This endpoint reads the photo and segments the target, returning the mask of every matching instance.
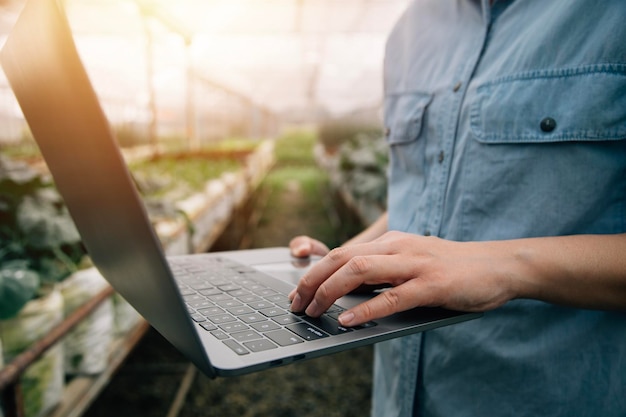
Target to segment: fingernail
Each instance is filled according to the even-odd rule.
[[[319,316],[321,312],[319,310],[319,306],[316,300],[313,300],[309,305],[305,312],[308,316],[315,317]]]
[[[355,317],[354,313],[347,311],[349,312],[345,312],[338,317],[340,324],[344,326],[350,326],[353,321]]]
[[[292,301],[291,306],[291,311],[298,312],[302,311],[301,310],[301,305],[302,301],[300,295],[297,293],[296,293]]]

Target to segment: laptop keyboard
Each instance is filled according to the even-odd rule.
[[[231,260],[215,256],[203,258],[194,257],[192,263],[188,257],[169,259],[170,266],[173,272],[192,319],[203,329],[222,342],[238,355],[244,355],[320,339],[374,326],[376,322],[370,322],[360,326],[348,328],[340,325],[336,319],[345,310],[341,307],[333,304],[320,318],[313,318],[300,313],[294,313],[289,310],[290,302],[287,296],[261,283],[257,278],[263,274],[254,269]]]

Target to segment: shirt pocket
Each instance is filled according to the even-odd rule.
[[[426,108],[432,100],[432,94],[419,92],[412,93],[390,94],[385,98],[385,119],[386,135],[387,141],[391,144],[397,144],[408,143],[416,140],[419,136],[422,129]]]
[[[500,79],[478,87],[476,99],[472,105],[470,115],[472,133],[479,142],[488,143],[544,143],[570,141],[604,141],[626,139],[626,65],[617,64],[613,65],[606,64],[579,68],[538,71]]]
[[[464,229],[472,239],[485,239],[554,234],[587,233],[612,233],[624,230],[626,223],[625,213],[626,197],[626,65],[606,65],[568,69],[558,69],[503,78],[478,87],[470,106],[471,139],[466,142],[459,182],[463,197]]]
[[[389,148],[389,166],[388,170],[389,184],[388,202],[389,206],[394,206],[408,195],[415,195],[421,192],[425,186],[426,137],[428,113],[427,109],[433,97],[431,93],[419,92],[407,92],[398,94],[389,94],[385,96],[384,118],[385,126],[385,135]]]

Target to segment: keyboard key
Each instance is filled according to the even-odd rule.
[[[229,336],[228,334],[224,332],[219,330],[215,330],[215,331],[210,332],[213,336],[220,340],[223,340],[229,338]]]
[[[266,301],[259,301],[255,302],[249,303],[247,304],[252,308],[256,310],[259,310],[272,307],[274,306],[273,303]]]
[[[230,334],[231,337],[239,342],[251,341],[252,340],[262,339],[262,336],[255,332],[256,331],[249,330],[247,331],[239,332]]]
[[[205,316],[210,316],[217,315],[221,313],[224,313],[224,310],[218,307],[213,306],[208,308],[198,309],[199,310],[197,311]]]
[[[346,333],[352,331],[352,329],[339,325],[338,321],[331,318],[326,315],[323,315],[318,318],[313,318],[305,315],[300,317],[305,321],[326,332],[332,335],[336,335]]]
[[[269,307],[271,308],[264,309],[259,311],[259,312],[267,317],[274,317],[283,315],[288,313],[286,311],[276,307]]]
[[[276,302],[276,304],[277,306],[286,310],[290,310],[291,305],[291,301],[287,300],[287,301],[280,302]]]
[[[249,353],[249,351],[243,347],[238,343],[235,341],[231,339],[227,339],[222,342],[237,354],[241,356],[242,355],[250,354]]]
[[[242,285],[246,288],[251,291],[255,292],[261,290],[266,289],[266,287],[260,284],[256,283],[249,283],[251,284]]]
[[[196,301],[187,303],[187,305],[192,307],[196,309],[200,309],[213,306],[215,305],[211,301],[205,300],[198,300],[200,301]]]
[[[256,302],[261,301],[263,300],[259,297],[258,296],[249,294],[250,295],[238,296],[237,299],[246,304]]]
[[[274,317],[271,319],[278,323],[284,325],[300,322],[301,320],[296,316],[292,314],[288,314],[280,316]]]
[[[213,288],[213,285],[207,282],[197,282],[199,283],[194,283],[190,284],[190,286],[201,293],[206,290],[209,289]]]
[[[220,301],[216,302],[217,305],[224,308],[235,307],[241,306],[244,305],[240,302],[234,299],[232,299],[228,300]]]
[[[327,334],[307,323],[300,322],[302,323],[297,323],[286,326],[287,329],[293,332],[304,339],[310,341],[328,337],[328,334]]]
[[[267,288],[264,288],[253,291],[257,295],[265,297],[277,294],[277,292],[271,289]]]
[[[221,294],[223,292],[218,289],[213,287],[211,287],[207,289],[200,290],[199,293],[206,296],[211,296]]]
[[[230,291],[228,292],[230,296],[238,298],[239,297],[250,295],[251,295],[251,293],[245,290],[237,290],[233,291]]]
[[[237,316],[245,314],[250,314],[255,312],[255,311],[248,307],[244,306],[240,306],[238,307],[228,308],[227,311],[231,314]]]
[[[219,326],[222,330],[228,333],[238,332],[241,331],[249,329],[250,328],[246,325],[242,323],[238,322],[230,322],[232,323],[223,324]]]
[[[267,300],[274,303],[278,303],[285,302],[285,301],[290,303],[288,297],[282,294],[276,294],[265,297],[266,301]]]
[[[228,285],[224,285],[218,286],[219,289],[224,292],[228,292],[238,290],[242,289],[241,288],[240,286],[232,284],[226,284]]]
[[[191,317],[195,322],[201,322],[206,321],[206,319],[203,315],[199,314],[195,313],[197,314],[192,314]]]
[[[275,344],[268,340],[254,340],[256,341],[245,342],[243,343],[245,347],[246,347],[251,350],[250,351],[254,352],[258,352],[276,348],[278,347]]]
[[[260,332],[267,332],[272,330],[276,330],[281,328],[279,325],[274,322],[270,321],[263,321],[265,322],[260,322],[252,324],[251,323],[251,327]]]
[[[191,303],[197,301],[207,300],[205,299],[207,298],[203,296],[194,292],[192,294],[183,296],[183,298],[186,302]]]
[[[229,322],[236,321],[236,318],[228,314],[220,314],[222,315],[210,316],[207,318],[212,322],[216,324],[220,324]]]
[[[304,341],[289,331],[281,329],[279,330],[271,331],[264,334],[269,338],[279,345],[282,346],[286,346],[301,343],[305,342]]]
[[[217,329],[217,327],[213,324],[209,322],[203,322],[198,324],[204,329],[208,331],[218,330]]]
[[[221,278],[211,279],[208,281],[213,285],[217,287],[226,286],[231,284],[230,280],[226,279],[219,277]]]
[[[254,314],[250,314],[239,316],[239,317],[242,321],[248,324],[267,320],[266,319],[263,315],[256,313],[252,313]]]
[[[221,293],[222,294],[213,295],[208,297],[210,300],[215,302],[229,300],[233,298],[229,296],[229,295]]]

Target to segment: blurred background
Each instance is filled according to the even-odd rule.
[[[185,137],[192,146],[228,135],[263,136],[274,132],[287,123],[316,123],[330,118],[353,117],[374,123],[379,121],[382,86],[381,70],[385,39],[392,25],[407,4],[406,0],[63,0],[81,56],[111,121],[122,134],[120,140],[149,141],[156,138]],[[23,134],[19,112],[5,79],[0,76],[0,141],[18,140]],[[22,5],[22,0],[3,0],[0,18],[0,30],[3,37],[8,33]]]
[[[335,247],[376,219],[385,210],[387,150],[382,131],[382,66],[386,37],[410,0],[59,0],[67,15],[80,55],[167,255],[287,245],[292,237],[304,233]],[[0,417],[201,416],[363,416],[369,413],[371,395],[372,347],[367,347],[242,377],[211,380],[200,373],[111,289],[92,264],[26,124],[4,74],[0,73]],[[0,0],[0,48],[17,18],[26,0]]]

